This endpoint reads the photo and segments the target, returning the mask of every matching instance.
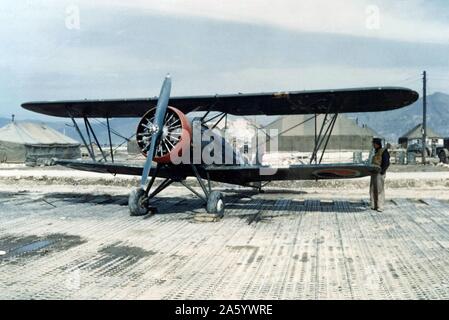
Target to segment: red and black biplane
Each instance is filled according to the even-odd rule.
[[[321,164],[322,157],[329,141],[338,114],[345,113],[386,111],[408,106],[418,99],[418,93],[410,89],[397,87],[384,87],[331,90],[244,94],[176,97],[170,97],[171,79],[167,75],[158,98],[108,100],[96,100],[29,102],[22,104],[23,108],[46,115],[71,118],[93,161],[79,161],[57,160],[57,164],[80,170],[116,174],[137,175],[141,176],[141,186],[130,193],[129,204],[131,215],[144,215],[149,212],[151,199],[174,182],[180,183],[204,200],[208,212],[223,215],[225,207],[224,197],[221,192],[212,190],[211,181],[261,188],[262,183],[280,180],[306,180],[354,178],[367,176],[379,171],[378,167],[367,164]],[[196,147],[201,153],[209,145],[202,142],[194,142],[195,128],[202,132],[212,128],[228,114],[237,116],[311,114],[311,119],[316,118],[318,114],[325,114],[324,119],[315,137],[315,144],[310,163],[293,165],[286,167],[274,167],[241,161],[237,151],[223,138],[214,133],[213,141],[220,143],[223,154],[231,149],[232,161],[223,161],[223,155],[219,156],[219,161],[193,161],[191,157],[180,163],[172,160],[186,153],[193,154]],[[120,163],[114,160],[109,119],[119,117],[140,117],[136,135],[138,144],[146,158],[145,166]],[[90,118],[102,118],[106,119],[109,136],[110,151],[103,150],[89,121]],[[198,192],[185,182],[188,177],[195,177],[202,191]],[[83,135],[77,123],[76,118],[83,118],[87,137]],[[94,142],[98,147],[103,157],[97,161],[93,147]],[[202,116],[191,119],[186,115],[193,112],[204,112]],[[164,180],[156,186],[154,184],[156,177]],[[211,127],[206,124],[215,120],[215,124]],[[321,151],[319,162],[317,155]]]

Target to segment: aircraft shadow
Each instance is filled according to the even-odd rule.
[[[264,216],[288,214],[293,213],[303,214],[308,212],[339,213],[352,213],[363,212],[367,210],[367,206],[361,201],[354,202],[354,201],[339,200],[330,202],[317,199],[307,199],[301,200],[284,198],[272,199],[274,198],[264,199],[263,197],[257,198],[252,197],[261,195],[256,191],[246,191],[237,193],[226,193],[226,209],[233,216],[243,216],[254,215],[250,212],[263,212]],[[59,202],[61,201],[72,204],[115,205],[124,206],[128,205],[128,195],[120,195],[98,194],[94,195],[86,193],[51,193],[44,196],[44,200],[59,207],[64,205]],[[159,214],[194,213],[204,211],[204,204],[202,200],[190,194],[188,197],[173,197],[155,198],[150,204],[157,208]],[[278,190],[273,190],[268,194],[276,194]],[[289,194],[285,190],[279,194]],[[242,214],[238,214],[241,210]]]
[[[285,213],[303,213],[312,212],[335,213],[352,213],[363,212],[367,210],[367,206],[361,202],[352,202],[343,200],[335,201],[331,203],[323,203],[319,200],[296,200],[280,199],[286,201],[285,203],[279,203],[279,199],[264,199],[263,203],[251,208],[255,211],[264,211],[264,215],[275,215]],[[235,202],[226,205],[226,209],[238,211],[248,210],[248,208],[252,204],[239,202]]]
[[[256,190],[249,189],[245,189],[238,192],[241,194],[245,194],[243,195],[251,196],[259,194],[278,194],[303,195],[308,194],[308,192],[300,190],[280,189],[264,189],[260,192]],[[224,189],[223,191],[227,193],[236,193],[236,190],[230,189]]]
[[[128,195],[120,195],[98,194],[94,195],[89,193],[83,194],[85,193],[52,193],[46,195],[45,198],[49,202],[57,200],[62,201],[73,203],[78,203],[101,204],[115,204],[123,206],[128,206]]]

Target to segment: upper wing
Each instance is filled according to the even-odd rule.
[[[177,108],[185,113],[193,111],[215,111],[238,115],[275,115],[298,114],[363,112],[384,111],[403,107],[411,104],[417,100],[419,96],[417,92],[405,88],[385,87],[383,88],[367,88],[332,90],[245,94],[202,96],[174,97],[170,99],[169,105]],[[157,97],[148,99],[95,100],[35,102],[29,102],[22,104],[23,108],[36,112],[48,115],[62,117],[92,117],[96,118],[129,117],[140,117],[157,104]]]
[[[291,165],[287,167],[277,167],[252,165],[238,166],[203,166],[198,169],[201,176],[206,177],[205,171],[207,171],[211,180],[219,182],[241,185],[246,185],[252,182],[267,181],[292,180],[340,179],[357,178],[367,176],[379,172],[379,167],[370,165],[358,164],[328,164],[324,165]],[[61,165],[80,170],[104,173],[135,175],[141,175],[143,166],[112,163],[104,163],[80,161],[57,160],[56,163]],[[189,176],[194,176],[190,165],[178,165],[177,166],[161,167],[158,172],[158,177],[182,180]]]

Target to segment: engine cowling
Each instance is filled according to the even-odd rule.
[[[190,122],[185,114],[179,110],[173,107],[168,107],[164,121],[164,125],[162,129],[162,135],[156,149],[154,161],[158,163],[171,163],[170,159],[175,156],[182,156],[182,150],[186,147],[190,147],[190,143],[192,135],[192,130]],[[150,147],[152,135],[152,125],[155,116],[156,108],[152,108],[141,119],[137,127],[137,131],[136,135],[137,143],[142,153],[146,158],[147,152]]]

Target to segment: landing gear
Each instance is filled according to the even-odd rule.
[[[188,188],[199,196],[206,204],[206,209],[207,213],[221,217],[224,215],[225,205],[224,196],[222,192],[216,191],[212,191],[211,182],[208,171],[204,172],[207,179],[207,186],[203,181],[196,166],[192,164],[192,170],[196,177],[198,182],[202,189],[204,193],[205,197],[200,195],[191,188]]]
[[[172,184],[174,180],[168,178],[163,181],[150,193],[151,188],[153,185],[156,177],[153,177],[146,188],[146,190],[139,188],[132,190],[129,196],[128,204],[131,216],[140,216],[148,214],[149,212],[153,213],[157,213],[157,208],[150,206],[150,200],[152,199],[159,193]]]
[[[224,197],[223,193],[216,191],[212,191],[209,195],[207,199],[207,202],[206,209],[208,213],[223,216],[225,207],[225,204]]]
[[[205,202],[207,213],[219,218],[223,217],[225,209],[225,199],[224,194],[218,191],[212,191],[210,179],[206,171],[205,175],[207,178],[207,184],[204,183],[196,167],[192,165],[192,169],[202,190],[204,195],[198,192],[186,183],[185,179],[179,179],[173,180],[168,178],[161,182],[151,193],[149,192],[156,178],[152,178],[145,190],[141,188],[137,188],[131,191],[129,197],[128,204],[131,216],[141,216],[157,212],[155,207],[150,206],[151,199],[174,182],[179,182]]]
[[[137,189],[132,190],[129,196],[128,204],[131,216],[141,216],[146,215],[149,211],[149,204],[148,202],[149,200],[144,190],[140,188],[135,188]]]

